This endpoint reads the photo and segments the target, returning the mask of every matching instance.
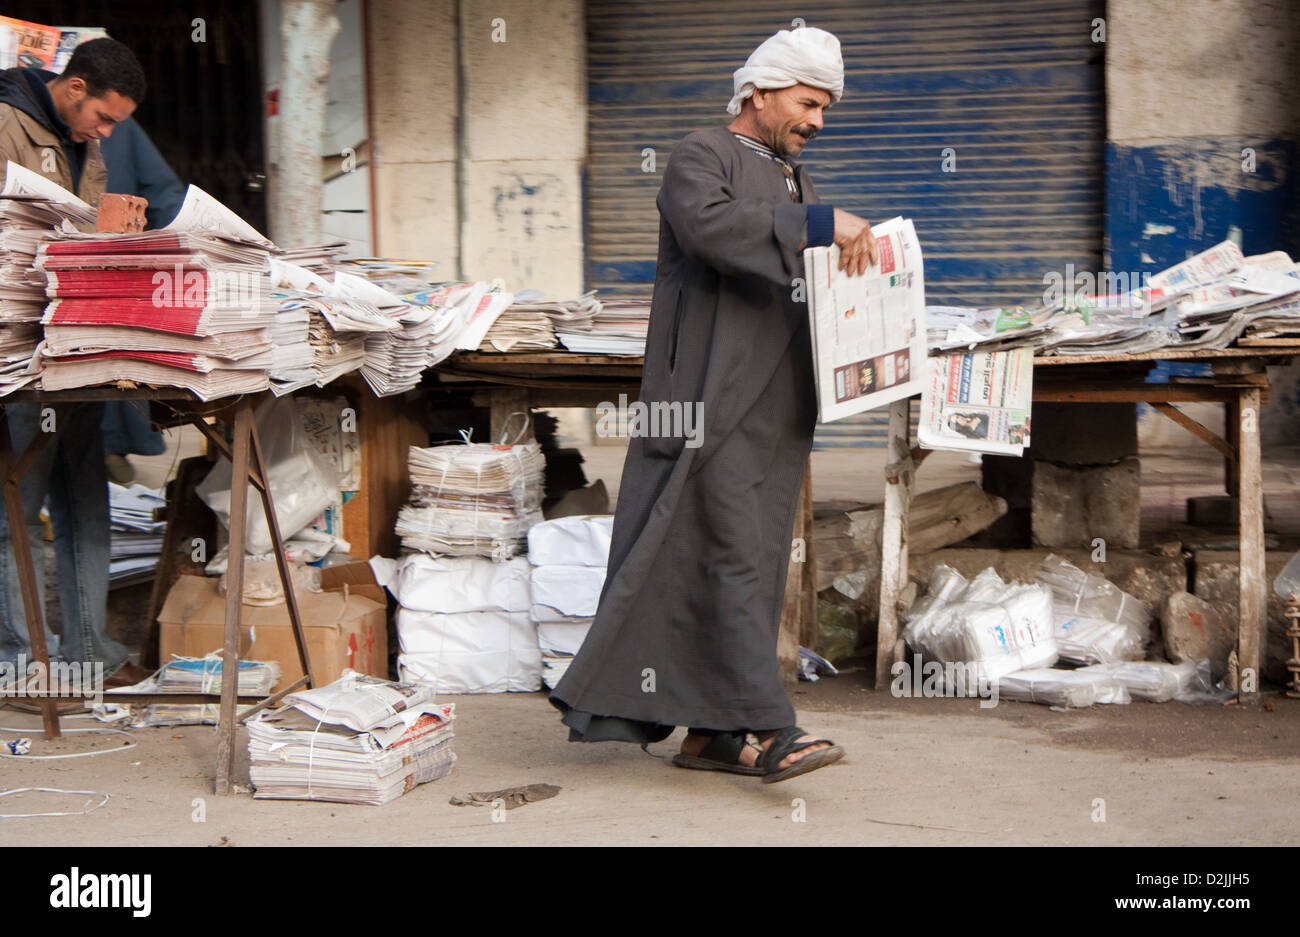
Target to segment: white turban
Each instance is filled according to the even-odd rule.
[[[743,67],[734,72],[734,94],[726,109],[732,116],[740,113],[743,100],[751,96],[755,89],[779,89],[801,84],[830,92],[833,104],[842,98],[844,83],[844,69],[839,40],[832,34],[819,28],[806,26],[790,30],[779,31],[756,48]]]

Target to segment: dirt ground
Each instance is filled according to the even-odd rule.
[[[110,794],[108,804],[84,816],[1,820],[0,845],[587,845],[606,844],[903,845],[1294,845],[1300,842],[1300,701],[1267,695],[1274,709],[1141,703],[1059,712],[1042,705],[1005,702],[983,711],[974,700],[898,699],[871,691],[864,671],[799,686],[793,696],[801,724],[847,748],[843,762],[773,786],[750,777],[679,769],[628,744],[568,744],[563,726],[542,693],[457,697],[454,772],[382,807],[260,800],[246,794],[218,798],[210,792],[216,738],[211,727],[132,729],[135,748],[86,759],[5,763],[5,787],[53,787]],[[494,790],[538,782],[561,786],[558,796],[506,812],[494,823],[491,809],[449,805],[451,795]],[[0,799],[0,813],[72,810],[99,799],[80,795],[26,794]],[[47,744],[35,736],[33,755],[118,747],[121,737],[82,735]],[[0,736],[13,739],[12,727],[39,726],[38,717],[0,709]],[[681,733],[649,750],[671,756]],[[247,760],[242,731],[239,764],[246,784]]]
[[[1258,707],[1136,703],[1068,711],[1007,701],[983,710],[974,699],[898,699],[872,690],[864,669],[796,687],[792,696],[802,725],[845,746],[847,757],[829,768],[773,786],[750,777],[676,769],[669,762],[682,733],[649,749],[656,758],[626,743],[573,744],[543,693],[457,697],[453,773],[382,807],[256,800],[248,792],[221,798],[212,794],[216,738],[210,726],[130,730],[136,747],[89,758],[47,761],[4,760],[2,788],[51,787],[97,795],[32,793],[0,798],[0,813],[76,811],[108,794],[108,802],[84,816],[0,819],[0,845],[445,845],[695,844],[878,845],[1294,845],[1300,842],[1300,703],[1270,691]],[[1213,489],[1218,457],[1206,449],[1144,454],[1143,520],[1161,520],[1200,485]],[[813,454],[816,498],[878,499],[884,450],[840,451]],[[47,744],[35,731],[40,719],[0,707],[0,738],[32,737],[32,755],[121,748],[122,736],[72,735]],[[1300,466],[1300,454],[1265,465],[1271,529],[1284,535],[1300,533],[1300,503],[1290,466]],[[509,811],[496,823],[491,809],[451,806],[449,797],[537,782],[560,785],[559,796]],[[978,476],[979,466],[963,454],[939,453],[917,477],[920,490]],[[588,451],[587,474],[616,492],[623,452],[598,446]],[[116,623],[124,637],[143,632],[141,623],[124,614]],[[240,780],[247,785],[246,736],[241,731],[238,750]],[[99,725],[83,717],[64,726]]]

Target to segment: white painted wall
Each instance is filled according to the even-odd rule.
[[[374,163],[379,234],[377,252],[386,255],[438,260],[447,278],[502,279],[515,291],[532,287],[557,298],[578,295],[583,283],[581,171],[586,147],[585,31],[581,1],[557,0],[540,5],[524,0],[502,0],[489,6],[463,0],[459,23],[454,0],[370,0],[370,48],[374,111]],[[457,113],[462,96],[466,106],[463,139],[458,132]],[[457,83],[464,74],[463,96]]]

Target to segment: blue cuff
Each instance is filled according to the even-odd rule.
[[[807,247],[828,246],[834,243],[834,206],[823,204],[807,205]]]

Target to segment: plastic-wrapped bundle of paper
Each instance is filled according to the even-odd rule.
[[[1104,663],[1141,657],[1150,636],[1151,611],[1146,603],[1124,592],[1104,577],[1088,573],[1053,554],[1045,558],[1036,575],[1037,581],[1051,588],[1053,596],[1053,613],[1057,630],[1057,641],[1062,659],[1079,664]]]
[[[978,664],[981,676],[990,680],[1018,670],[1049,665],[1057,659],[1057,644],[1053,633],[1051,594],[1044,586],[1005,583],[991,567],[968,582],[950,567],[940,566],[933,571],[928,595],[916,604],[902,633],[907,643],[934,661]]]
[[[1106,673],[1089,673],[1087,669],[1073,671],[1044,668],[1022,670],[1001,676],[998,680],[998,693],[1001,698],[1075,708],[1085,708],[1096,703],[1127,703],[1131,700],[1128,691],[1113,675]]]
[[[410,503],[400,510],[396,527],[404,548],[424,551],[435,555],[484,556],[505,559],[519,552],[530,526],[543,520],[540,509],[545,461],[536,442],[506,446],[467,443],[410,449],[408,465],[413,488]]]
[[[412,553],[395,562],[381,558],[370,560],[377,580],[388,588],[400,605],[395,621],[402,653],[397,660],[402,679],[431,685],[441,692],[476,693],[537,690],[540,686],[541,660],[536,628],[530,617],[529,564],[521,556],[500,563],[479,557],[431,557]]]
[[[507,612],[491,610],[445,614],[398,608],[396,626],[402,653],[398,657],[399,675],[403,680],[428,684],[445,693],[475,693],[530,692],[539,689],[542,663],[536,628],[527,611]]]
[[[450,748],[454,706],[434,703],[432,687],[406,683],[394,683],[345,671],[344,676],[327,687],[291,694],[285,707],[269,713],[260,713],[248,722],[251,778],[256,798],[321,800],[335,802],[385,804],[418,785],[447,775],[456,759]]]
[[[537,626],[538,643],[543,654],[543,680],[553,687],[582,646],[597,609],[606,574],[613,518],[609,514],[565,517],[538,523],[528,533],[529,561],[534,567],[531,574],[531,615]]]
[[[1080,673],[1100,674],[1112,677],[1125,687],[1133,698],[1153,702],[1166,702],[1170,700],[1192,697],[1201,687],[1197,661],[1188,661],[1178,664],[1150,661],[1121,661],[1080,668]]]
[[[535,566],[562,565],[596,566],[603,567],[607,565],[613,521],[612,515],[585,515],[558,518],[538,523],[530,528],[527,536],[529,562]]]

